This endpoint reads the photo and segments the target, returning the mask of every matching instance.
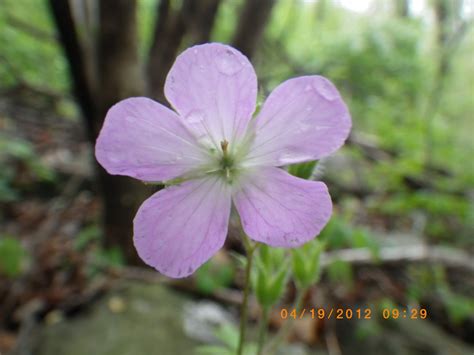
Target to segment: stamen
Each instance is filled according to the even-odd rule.
[[[225,141],[221,141],[221,147],[224,154],[225,155],[227,155],[227,151],[229,143],[227,140],[223,140]]]
[[[229,148],[229,143],[227,140],[223,140],[222,142],[221,140],[222,157],[220,161],[220,165],[223,173],[226,179],[229,181],[231,180],[231,177],[234,163],[233,158],[230,156],[228,146]]]

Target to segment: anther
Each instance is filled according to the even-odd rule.
[[[221,146],[221,147],[224,154],[228,153],[227,152],[227,149],[229,144],[230,143],[226,140],[220,142]]]

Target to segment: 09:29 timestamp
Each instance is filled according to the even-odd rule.
[[[384,319],[426,319],[428,315],[427,309],[423,308],[409,308],[405,309],[391,308],[386,308],[382,309],[382,318]]]

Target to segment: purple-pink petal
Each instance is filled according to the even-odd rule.
[[[126,175],[145,181],[161,181],[171,179],[191,171],[206,162],[208,158],[204,150],[174,112],[162,105],[150,99],[142,97],[125,99],[108,110],[103,126],[96,143],[95,151],[98,162],[111,174]]]
[[[191,126],[197,136],[212,143],[219,149],[222,140],[234,142],[244,135],[248,123],[255,109],[257,92],[257,79],[253,67],[247,58],[237,50],[229,46],[217,43],[211,43],[191,47],[178,56],[167,77],[165,85],[165,94],[168,100],[184,120]]]
[[[252,127],[255,137],[246,161],[247,166],[278,166],[319,159],[333,152],[342,146],[350,131],[351,125],[351,120],[349,112],[339,93],[333,84],[325,78],[320,76],[305,76],[288,80],[277,87],[266,100]]]
[[[227,234],[231,203],[231,192],[228,184],[217,176],[210,176],[203,179],[193,180],[161,190],[145,201],[139,209],[134,220],[134,243],[140,257],[145,262],[167,276],[177,278],[190,275],[220,249],[223,245]]]
[[[240,177],[233,195],[233,201],[240,216],[242,225],[245,232],[251,239],[276,247],[297,247],[316,237],[329,220],[332,212],[332,203],[326,185],[321,182],[304,180],[290,175],[284,170],[272,167],[257,168],[253,171],[249,171]]]

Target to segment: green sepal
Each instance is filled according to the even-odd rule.
[[[286,258],[284,249],[271,248],[262,244],[256,256],[252,277],[253,288],[257,299],[260,305],[264,307],[270,307],[278,301],[282,297],[285,290],[287,281],[289,277],[289,262]]]
[[[295,281],[299,289],[300,288],[305,289],[318,282],[321,274],[320,259],[321,254],[325,247],[325,244],[316,239],[314,241],[307,243],[299,248],[291,249],[292,270]]]
[[[311,162],[307,162],[296,164],[290,165],[288,169],[288,171],[290,174],[307,180],[310,179],[317,165],[318,161],[309,161]]]

